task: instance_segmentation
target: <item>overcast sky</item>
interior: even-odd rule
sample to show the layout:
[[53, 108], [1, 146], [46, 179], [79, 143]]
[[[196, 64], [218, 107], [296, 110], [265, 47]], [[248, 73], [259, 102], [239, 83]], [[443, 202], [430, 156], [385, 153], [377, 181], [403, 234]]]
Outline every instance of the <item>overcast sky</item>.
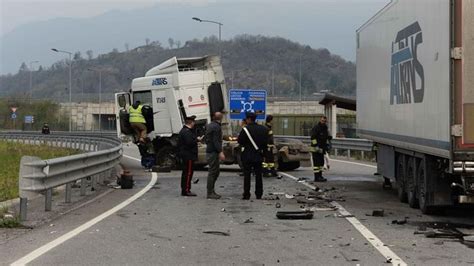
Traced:
[[195, 16], [223, 22], [222, 37], [225, 41], [242, 34], [277, 36], [315, 48], [327, 48], [331, 52], [351, 61], [355, 61], [355, 30], [387, 4], [391, 0], [94, 0], [0, 0], [0, 74], [15, 73], [23, 62], [38, 61], [46, 67], [61, 59], [57, 54], [48, 51], [53, 47], [60, 47], [71, 52], [92, 50], [95, 56], [109, 52], [115, 48], [123, 52], [125, 43], [132, 48], [145, 44], [145, 40], [159, 41], [166, 47], [169, 37], [184, 42], [196, 38], [200, 39], [217, 33], [215, 25], [206, 24], [198, 25], [190, 19]]
[[[1, 16], [0, 25], [0, 36], [23, 24], [39, 21], [47, 20], [60, 17], [83, 18], [96, 16], [112, 10], [132, 10], [154, 5], [158, 3], [187, 3], [193, 5], [205, 5], [209, 3], [244, 2], [273, 2], [277, 1], [297, 4], [302, 2], [309, 3], [322, 3], [326, 2], [332, 4], [336, 3], [341, 4], [341, 12], [351, 12], [351, 10], [344, 10], [344, 3], [372, 3], [377, 7], [384, 6], [382, 5], [391, 1], [389, 0], [285, 0], [204, 0], [118, 0], [94, 0], [96, 1], [85, 0], [81, 1], [77, 0], [0, 0], [0, 12]], [[296, 16], [299, 14], [288, 14], [288, 16]]]

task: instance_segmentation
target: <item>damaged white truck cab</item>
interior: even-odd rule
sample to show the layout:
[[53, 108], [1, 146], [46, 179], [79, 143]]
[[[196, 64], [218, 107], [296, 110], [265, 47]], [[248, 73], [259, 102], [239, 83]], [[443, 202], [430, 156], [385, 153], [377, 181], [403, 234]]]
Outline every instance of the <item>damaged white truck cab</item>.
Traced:
[[[222, 123], [222, 127], [224, 139], [223, 147], [226, 158], [223, 164], [234, 164], [240, 162], [240, 149], [235, 139], [231, 137], [231, 132], [227, 94], [224, 75], [219, 56], [205, 56], [192, 58], [172, 58], [151, 69], [142, 77], [133, 79], [130, 93], [116, 93], [117, 126], [118, 136], [122, 137], [133, 133], [128, 122], [128, 107], [134, 102], [138, 100], [144, 105], [150, 106], [152, 110], [147, 118], [148, 136], [153, 145], [157, 166], [163, 166], [176, 167], [179, 159], [176, 155], [178, 134], [183, 125], [184, 117], [192, 115], [196, 116], [196, 129], [199, 136], [204, 136], [206, 124], [210, 122], [211, 113], [219, 111], [225, 114]], [[296, 169], [300, 166], [299, 161], [303, 159], [308, 160], [310, 154], [304, 151], [304, 146], [301, 142], [301, 146], [293, 145], [291, 155], [288, 151], [288, 147], [282, 147], [282, 154], [278, 154], [281, 167]], [[205, 152], [205, 143], [199, 143], [197, 165], [206, 165]], [[298, 153], [303, 150], [303, 154]]]

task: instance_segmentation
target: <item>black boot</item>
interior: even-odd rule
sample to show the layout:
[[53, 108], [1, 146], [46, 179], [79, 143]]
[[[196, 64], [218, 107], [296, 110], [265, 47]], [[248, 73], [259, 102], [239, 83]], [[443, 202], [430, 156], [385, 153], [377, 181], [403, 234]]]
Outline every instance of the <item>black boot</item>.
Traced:
[[323, 177], [321, 172], [317, 172], [319, 173], [314, 173], [314, 182], [325, 182], [328, 180]]

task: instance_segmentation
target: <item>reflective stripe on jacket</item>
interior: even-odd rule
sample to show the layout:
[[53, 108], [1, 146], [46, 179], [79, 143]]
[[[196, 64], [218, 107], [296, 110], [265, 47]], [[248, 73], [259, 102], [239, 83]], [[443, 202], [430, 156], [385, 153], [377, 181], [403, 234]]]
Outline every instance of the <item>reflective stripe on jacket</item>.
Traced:
[[136, 109], [131, 106], [129, 108], [129, 116], [130, 114], [129, 122], [132, 123], [141, 123], [145, 124], [146, 122], [146, 121], [142, 113], [142, 109], [143, 105], [139, 105]]

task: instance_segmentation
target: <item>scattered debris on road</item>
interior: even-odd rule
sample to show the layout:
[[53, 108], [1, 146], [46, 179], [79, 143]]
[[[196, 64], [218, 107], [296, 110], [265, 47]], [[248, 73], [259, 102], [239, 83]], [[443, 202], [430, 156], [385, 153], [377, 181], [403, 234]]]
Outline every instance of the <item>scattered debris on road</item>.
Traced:
[[379, 217], [384, 217], [384, 210], [382, 209], [375, 209], [377, 210], [373, 210], [372, 213], [373, 214], [366, 214], [366, 216]]
[[276, 203], [275, 206], [277, 208], [281, 208], [281, 204], [280, 203]]
[[251, 217], [250, 218], [245, 220], [244, 223], [245, 224], [254, 223], [254, 222]]
[[219, 231], [203, 231], [204, 234], [209, 234], [221, 236], [230, 236], [230, 233]]
[[312, 219], [314, 216], [314, 212], [312, 211], [278, 211], [276, 214], [277, 218], [280, 219], [296, 220], [297, 219]]
[[407, 221], [408, 217], [406, 217], [402, 220], [394, 220], [393, 219], [392, 224], [402, 225], [406, 224], [408, 220]]

